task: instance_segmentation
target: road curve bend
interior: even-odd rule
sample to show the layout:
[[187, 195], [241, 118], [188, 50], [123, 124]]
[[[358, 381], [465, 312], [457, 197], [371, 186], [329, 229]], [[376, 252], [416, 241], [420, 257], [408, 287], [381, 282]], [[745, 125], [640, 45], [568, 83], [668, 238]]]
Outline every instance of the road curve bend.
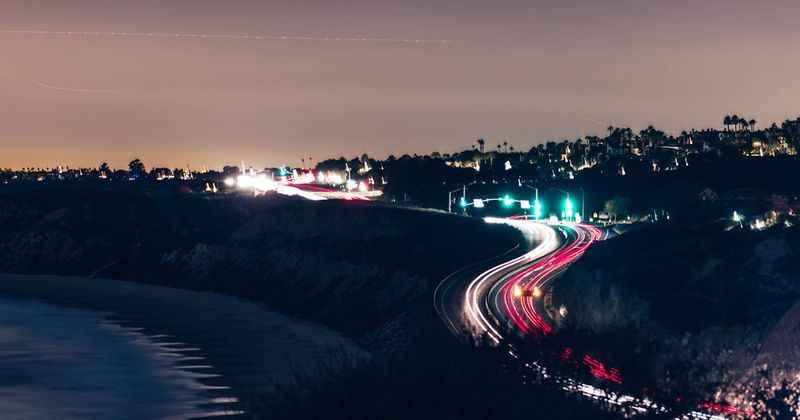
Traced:
[[[528, 241], [504, 254], [469, 266], [449, 276], [441, 282], [434, 292], [434, 304], [437, 312], [447, 326], [456, 336], [470, 340], [476, 344], [486, 343], [504, 349], [513, 359], [521, 358], [514, 344], [522, 338], [531, 334], [549, 335], [557, 328], [556, 318], [561, 315], [552, 308], [545, 308], [544, 292], [570, 265], [576, 261], [596, 242], [604, 238], [602, 229], [586, 224], [547, 224], [530, 220], [486, 218], [486, 223], [503, 223], [519, 229]], [[538, 360], [519, 360], [522, 364], [545, 380], [555, 383], [566, 392], [628, 408], [631, 413], [654, 413], [667, 411], [665, 407], [648, 399], [627, 395], [584, 383], [578, 379], [556, 375]], [[584, 366], [587, 372], [603, 383], [618, 385], [624, 381], [618, 369], [608, 367], [589, 354], [576, 360]], [[717, 420], [726, 418], [719, 414], [693, 411], [687, 414], [688, 418]]]

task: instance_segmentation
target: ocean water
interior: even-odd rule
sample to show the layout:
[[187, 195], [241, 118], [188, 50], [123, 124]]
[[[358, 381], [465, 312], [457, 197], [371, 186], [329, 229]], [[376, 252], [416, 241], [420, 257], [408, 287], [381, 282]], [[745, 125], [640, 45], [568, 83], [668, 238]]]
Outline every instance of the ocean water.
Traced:
[[109, 321], [101, 313], [66, 308], [34, 301], [0, 298], [0, 419], [184, 419], [232, 414], [233, 412], [217, 408], [236, 401], [232, 398], [219, 397], [224, 388], [206, 386], [202, 382], [204, 378], [214, 378], [213, 367], [203, 365], [203, 359], [196, 351], [188, 355], [175, 349], [186, 346], [170, 337], [144, 334], [136, 329], [126, 328]]

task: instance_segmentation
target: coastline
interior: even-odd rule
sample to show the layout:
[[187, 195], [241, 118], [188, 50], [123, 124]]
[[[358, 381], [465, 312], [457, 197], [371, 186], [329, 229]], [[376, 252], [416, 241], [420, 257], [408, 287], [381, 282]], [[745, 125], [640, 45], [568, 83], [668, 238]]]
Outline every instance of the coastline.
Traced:
[[159, 340], [170, 355], [176, 355], [186, 369], [201, 365], [213, 374], [198, 372], [192, 375], [211, 391], [228, 413], [248, 412], [254, 410], [268, 410], [270, 398], [279, 398], [281, 391], [302, 385], [302, 381], [325, 380], [325, 374], [334, 374], [370, 357], [348, 339], [327, 328], [269, 311], [264, 306], [232, 297], [115, 280], [60, 276], [0, 274], [0, 297], [33, 300], [64, 307], [100, 312], [111, 323]]

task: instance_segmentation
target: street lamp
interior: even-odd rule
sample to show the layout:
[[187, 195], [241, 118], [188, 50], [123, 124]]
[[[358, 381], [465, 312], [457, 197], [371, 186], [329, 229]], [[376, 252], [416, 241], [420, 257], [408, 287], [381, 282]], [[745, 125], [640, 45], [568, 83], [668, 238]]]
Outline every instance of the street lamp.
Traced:
[[520, 186], [527, 188], [533, 189], [535, 192], [535, 197], [533, 201], [533, 211], [534, 219], [540, 219], [542, 216], [542, 205], [539, 199], [538, 188], [525, 185], [520, 183]]
[[[462, 192], [461, 203], [466, 203], [466, 187], [477, 183], [477, 181], [472, 181], [472, 182], [465, 184], [461, 187], [457, 189], [448, 192], [448, 213], [452, 213], [452, 204], [453, 202], [452, 197], [452, 193], [460, 191]], [[462, 204], [462, 209], [467, 206]]]
[[574, 213], [573, 209], [573, 205], [572, 201], [568, 195], [565, 201], [565, 212], [567, 220], [571, 219]]
[[553, 187], [549, 187], [549, 189], [558, 191], [564, 193], [565, 196], [564, 209], [562, 212], [562, 219], [567, 219], [572, 216], [573, 210], [572, 203], [570, 199], [570, 193], [567, 191], [559, 188]]
[[[559, 188], [553, 187], [548, 188], [554, 190], [564, 193], [566, 197], [564, 214], [567, 218], [571, 218], [574, 213], [574, 206], [570, 198], [570, 193], [567, 191]], [[580, 191], [582, 192], [581, 215], [585, 215], [585, 193], [584, 189], [580, 186]]]

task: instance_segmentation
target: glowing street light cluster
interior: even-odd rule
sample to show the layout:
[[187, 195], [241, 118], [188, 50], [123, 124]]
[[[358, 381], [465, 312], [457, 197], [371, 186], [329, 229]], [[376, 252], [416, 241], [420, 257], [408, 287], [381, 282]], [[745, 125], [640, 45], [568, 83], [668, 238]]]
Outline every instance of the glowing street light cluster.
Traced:
[[[229, 177], [223, 180], [225, 187], [250, 192], [257, 197], [271, 191], [281, 195], [301, 197], [313, 201], [320, 201], [330, 199], [357, 200], [369, 200], [382, 194], [381, 190], [370, 190], [371, 181], [358, 181], [351, 179], [344, 181], [339, 173], [329, 171], [326, 173], [320, 172], [315, 175], [312, 171], [301, 171], [284, 167], [279, 169], [275, 177], [267, 173], [258, 173], [252, 169], [248, 169], [243, 173], [235, 177]], [[309, 185], [314, 183], [321, 184], [328, 184], [338, 188], [333, 189], [316, 185]]]
[[570, 198], [568, 196], [565, 202], [565, 212], [566, 216], [568, 219], [572, 218], [574, 210], [573, 209], [573, 204]]
[[[495, 198], [476, 198], [469, 200], [463, 195], [458, 202], [460, 207], [464, 209], [471, 206], [477, 209], [481, 209], [485, 208], [487, 203], [497, 201], [505, 208], [510, 208], [519, 202], [520, 209], [531, 212], [534, 219], [541, 220], [544, 218], [543, 203], [539, 200], [538, 195], [532, 200], [516, 199], [508, 193], [501, 197]], [[583, 219], [581, 214], [576, 212], [573, 201], [568, 196], [564, 202], [564, 206], [560, 217], [565, 221], [572, 221], [576, 223], [581, 223]], [[555, 217], [554, 223], [558, 223], [559, 218]]]
[[292, 196], [298, 196], [309, 200], [316, 201], [326, 200], [327, 198], [318, 194], [300, 189], [296, 187], [283, 183], [279, 183], [263, 174], [254, 175], [245, 173], [240, 175], [235, 178], [229, 177], [224, 180], [224, 184], [229, 187], [235, 187], [241, 190], [248, 191], [252, 191], [254, 195], [261, 195], [273, 191], [283, 195]]
[[336, 172], [330, 171], [325, 172], [320, 170], [317, 174], [317, 182], [320, 184], [327, 184], [336, 186], [341, 185], [345, 183], [344, 177], [340, 174]]
[[541, 203], [538, 199], [538, 198], [534, 200], [533, 208], [534, 218], [537, 219], [541, 219], [542, 215], [542, 207]]
[[[269, 191], [275, 190], [278, 184], [273, 179], [269, 178], [264, 174], [254, 176], [254, 175], [243, 174], [236, 177], [235, 183], [238, 188], [246, 190], [251, 189], [257, 192], [263, 193]], [[230, 183], [227, 180], [226, 185]]]
[[511, 197], [509, 195], [505, 195], [503, 198], [503, 205], [506, 207], [510, 207], [514, 204], [515, 200]]

